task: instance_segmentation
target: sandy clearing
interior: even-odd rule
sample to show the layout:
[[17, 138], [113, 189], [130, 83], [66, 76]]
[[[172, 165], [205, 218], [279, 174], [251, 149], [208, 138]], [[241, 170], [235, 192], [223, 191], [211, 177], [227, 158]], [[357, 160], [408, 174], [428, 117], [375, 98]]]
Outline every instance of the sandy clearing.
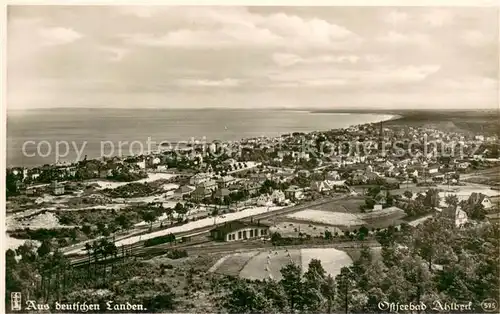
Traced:
[[208, 271], [208, 272], [212, 273], [216, 271], [220, 266], [223, 263], [229, 258], [230, 258], [230, 255], [226, 255], [218, 260]]
[[6, 235], [6, 244], [4, 247], [5, 251], [9, 250], [10, 249], [15, 250], [20, 246], [27, 242], [27, 241], [31, 241], [36, 247], [40, 246], [42, 244], [40, 242], [35, 240], [19, 239], [11, 237], [7, 234]]
[[302, 273], [308, 270], [308, 266], [312, 259], [317, 259], [321, 260], [321, 263], [327, 274], [330, 274], [334, 278], [339, 274], [342, 267], [351, 265], [353, 261], [346, 252], [331, 248], [327, 249], [318, 249], [301, 249], [301, 257]]
[[300, 250], [278, 250], [280, 251], [273, 250], [262, 252], [252, 258], [240, 272], [240, 277], [255, 280], [262, 280], [267, 278], [276, 280], [278, 281], [282, 279], [281, 268], [290, 263], [295, 263], [299, 265], [301, 261]]
[[105, 180], [99, 180], [86, 182], [89, 184], [98, 184], [99, 186], [98, 190], [99, 189], [103, 189], [107, 188], [114, 189], [121, 186], [132, 183], [141, 183], [152, 182], [160, 180], [167, 180], [177, 176], [173, 174], [159, 173], [148, 173], [148, 178], [141, 179], [136, 181], [128, 182], [117, 182]]
[[360, 219], [364, 220], [383, 219], [381, 218], [392, 216], [390, 217], [397, 216], [402, 217], [406, 216], [404, 210], [397, 208], [393, 207], [395, 208], [386, 208], [382, 209], [382, 210], [356, 214]]
[[250, 259], [259, 253], [259, 251], [250, 251], [246, 252], [239, 252], [231, 254], [224, 256], [228, 257], [222, 261], [214, 271], [218, 273], [233, 276], [238, 276], [240, 272]]
[[12, 230], [28, 228], [32, 230], [41, 229], [46, 229], [69, 228], [73, 228], [74, 226], [61, 225], [56, 215], [52, 212], [45, 212], [45, 213], [33, 216], [28, 218], [22, 219], [23, 218], [14, 219], [10, 218], [6, 219], [7, 230]]

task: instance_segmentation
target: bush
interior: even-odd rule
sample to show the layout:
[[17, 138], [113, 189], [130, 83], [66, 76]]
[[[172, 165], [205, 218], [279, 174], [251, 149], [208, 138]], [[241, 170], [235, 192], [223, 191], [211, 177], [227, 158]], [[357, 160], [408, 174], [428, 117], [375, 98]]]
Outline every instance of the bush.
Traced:
[[168, 252], [167, 252], [166, 256], [171, 259], [178, 259], [187, 257], [188, 255], [187, 251], [183, 250], [179, 250], [175, 249]]

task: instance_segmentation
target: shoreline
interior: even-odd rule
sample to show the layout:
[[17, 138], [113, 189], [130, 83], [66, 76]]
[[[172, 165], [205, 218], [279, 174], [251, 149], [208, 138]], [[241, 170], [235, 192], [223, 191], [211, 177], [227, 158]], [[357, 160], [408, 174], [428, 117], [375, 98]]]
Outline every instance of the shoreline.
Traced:
[[[382, 119], [365, 123], [352, 124], [347, 127], [332, 128], [326, 129], [316, 129], [312, 131], [301, 132], [307, 134], [317, 132], [325, 132], [331, 130], [338, 130], [345, 129], [357, 126], [384, 122], [393, 121], [403, 118], [403, 116], [394, 114], [384, 113], [358, 112], [320, 112], [308, 110], [289, 110], [269, 109], [265, 109], [261, 111], [284, 111], [305, 113], [312, 114], [329, 114], [336, 115], [334, 114], [363, 115], [375, 115]], [[25, 169], [35, 169], [43, 166], [46, 164], [41, 163], [26, 166], [20, 165], [8, 165], [6, 169], [24, 168]], [[218, 139], [206, 140], [206, 143], [229, 142], [239, 142], [252, 139], [256, 137], [239, 137], [238, 139], [230, 141], [222, 141]], [[298, 131], [289, 130], [271, 138], [278, 138], [285, 134], [291, 134]], [[156, 151], [144, 155], [153, 155], [161, 152], [161, 146], [157, 145]], [[103, 157], [91, 157], [87, 160], [101, 160]], [[128, 156], [117, 156], [122, 159], [128, 157], [134, 157], [139, 155], [132, 155]], [[77, 160], [64, 165], [72, 165], [79, 162]], [[196, 138], [192, 138], [188, 143], [196, 142]], [[57, 166], [57, 163], [50, 163], [49, 166]], [[186, 141], [172, 141], [168, 143], [184, 142]], [[192, 109], [195, 110], [212, 110], [210, 109]], [[249, 110], [247, 109], [234, 109], [237, 110]], [[223, 110], [234, 110], [232, 109], [220, 109]], [[78, 109], [85, 109], [83, 108], [75, 108]], [[74, 108], [67, 108], [72, 110]]]

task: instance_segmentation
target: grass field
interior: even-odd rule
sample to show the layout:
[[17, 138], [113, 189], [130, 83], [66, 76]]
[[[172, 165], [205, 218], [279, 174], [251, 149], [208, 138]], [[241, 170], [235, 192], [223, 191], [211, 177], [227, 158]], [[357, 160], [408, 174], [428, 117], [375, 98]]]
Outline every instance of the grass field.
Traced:
[[365, 222], [357, 217], [359, 216], [354, 214], [335, 212], [331, 212], [320, 210], [305, 209], [307, 210], [300, 211], [286, 216], [289, 218], [305, 221], [315, 222], [335, 226], [345, 226], [349, 227], [352, 226], [361, 225]]
[[356, 213], [360, 212], [360, 205], [364, 204], [364, 198], [359, 198], [351, 197], [349, 198], [345, 198], [337, 200], [334, 200], [328, 203], [315, 206], [312, 206], [311, 209], [318, 210], [333, 212], [352, 213]]
[[355, 227], [366, 226], [370, 228], [385, 228], [391, 225], [398, 225], [406, 215], [403, 210], [396, 208], [389, 208], [378, 211], [366, 213], [357, 213], [357, 214], [337, 212], [331, 212], [320, 210], [309, 209], [297, 212], [286, 216], [288, 218], [300, 221], [315, 223], [337, 227], [343, 230], [346, 229], [350, 229]]
[[240, 273], [240, 277], [255, 280], [262, 280], [268, 278], [280, 281], [282, 278], [280, 270], [284, 266], [290, 263], [300, 264], [301, 260], [300, 250], [292, 250], [288, 251], [282, 250], [277, 251], [271, 250], [269, 251], [261, 252], [261, 253], [253, 257], [245, 266]]
[[331, 275], [335, 278], [339, 274], [342, 267], [351, 265], [353, 261], [349, 255], [345, 252], [340, 250], [332, 249], [301, 249], [301, 263], [303, 272], [307, 270], [308, 266], [312, 259], [320, 259], [321, 263], [327, 274]]
[[346, 252], [331, 248], [327, 249], [321, 248], [319, 249], [272, 250], [247, 252], [243, 253], [235, 253], [223, 257], [213, 265], [210, 271], [221, 274], [233, 276], [237, 276], [253, 280], [273, 279], [278, 281], [282, 279], [281, 272], [281, 268], [290, 263], [293, 263], [301, 266], [303, 272], [307, 271], [308, 265], [312, 259], [320, 259], [326, 272], [333, 276], [337, 275], [342, 267], [352, 264], [352, 259]]

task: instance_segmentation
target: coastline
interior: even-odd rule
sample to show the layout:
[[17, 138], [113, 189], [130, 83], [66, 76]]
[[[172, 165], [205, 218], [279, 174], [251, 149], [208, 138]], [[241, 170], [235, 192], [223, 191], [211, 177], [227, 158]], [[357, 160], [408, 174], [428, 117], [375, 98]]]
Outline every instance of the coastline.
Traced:
[[[374, 116], [372, 121], [367, 122], [355, 123], [340, 127], [326, 127], [323, 124], [321, 127], [306, 131], [303, 131], [291, 129], [286, 131], [277, 132], [275, 136], [269, 136], [269, 138], [276, 138], [286, 134], [290, 134], [296, 132], [306, 133], [306, 134], [314, 132], [324, 132], [331, 130], [345, 129], [356, 126], [391, 121], [393, 121], [401, 118], [401, 116], [392, 114], [385, 113], [357, 112], [318, 112], [303, 110], [285, 110], [288, 112], [303, 113], [308, 115], [321, 114], [337, 116], [344, 115]], [[44, 164], [55, 165], [58, 163], [52, 162], [48, 163], [44, 162], [38, 162], [30, 164], [13, 164], [11, 163], [6, 167], [7, 169], [18, 168], [34, 169], [43, 166]], [[218, 138], [206, 140], [207, 143], [224, 142], [239, 142], [262, 136], [244, 136], [248, 134], [240, 134], [243, 136], [237, 136], [237, 138], [231, 141]], [[186, 109], [189, 111], [208, 111], [213, 109], [200, 108], [202, 109]], [[282, 111], [284, 110], [268, 109], [258, 110], [264, 112]], [[95, 157], [90, 155], [88, 160], [98, 160], [102, 157]], [[171, 144], [179, 142], [183, 143], [186, 141], [175, 141], [165, 141]], [[249, 109], [244, 109], [238, 108], [237, 111], [244, 111]], [[73, 111], [73, 108], [67, 108], [68, 111]], [[39, 110], [33, 111], [33, 113], [40, 112], [40, 108]], [[149, 153], [152, 154], [156, 153], [156, 151]], [[231, 111], [234, 109], [224, 109]], [[80, 109], [87, 110], [89, 109], [83, 108]], [[164, 111], [168, 111], [171, 109], [167, 109]], [[108, 110], [105, 107], [104, 110]], [[156, 149], [160, 149], [160, 146]], [[71, 162], [72, 165], [75, 162]], [[123, 154], [121, 157], [124, 158]], [[150, 110], [146, 108], [145, 110]]]

